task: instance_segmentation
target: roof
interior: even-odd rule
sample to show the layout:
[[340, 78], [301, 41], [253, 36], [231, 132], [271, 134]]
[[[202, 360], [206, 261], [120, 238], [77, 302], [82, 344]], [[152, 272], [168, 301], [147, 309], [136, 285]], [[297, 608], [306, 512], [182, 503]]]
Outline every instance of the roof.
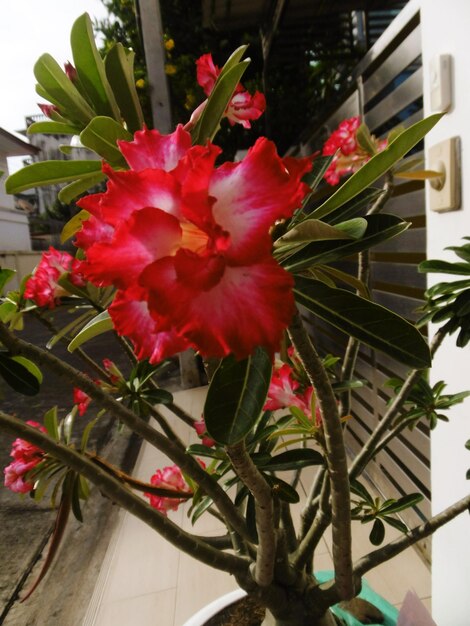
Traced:
[[8, 156], [21, 156], [29, 154], [38, 154], [39, 149], [11, 133], [0, 127], [0, 152]]

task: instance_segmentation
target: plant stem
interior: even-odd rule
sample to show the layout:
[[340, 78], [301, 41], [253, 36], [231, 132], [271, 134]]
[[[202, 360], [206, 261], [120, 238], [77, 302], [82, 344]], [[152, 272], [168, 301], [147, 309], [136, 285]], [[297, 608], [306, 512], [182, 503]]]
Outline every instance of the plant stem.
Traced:
[[260, 587], [267, 587], [272, 583], [276, 553], [276, 538], [273, 520], [274, 507], [271, 487], [259, 471], [247, 452], [244, 441], [225, 448], [233, 466], [234, 470], [253, 496], [255, 503], [256, 522], [259, 544], [255, 567], [254, 579]]
[[43, 450], [92, 482], [108, 498], [147, 524], [180, 550], [215, 568], [234, 574], [238, 573], [243, 574], [248, 570], [248, 561], [216, 549], [179, 528], [176, 524], [154, 509], [143, 500], [128, 489], [118, 480], [112, 476], [105, 470], [99, 467], [90, 459], [71, 448], [55, 442], [47, 435], [38, 430], [27, 425], [17, 418], [0, 411], [0, 426], [8, 432], [33, 443]]
[[118, 402], [114, 398], [92, 382], [88, 377], [48, 352], [16, 337], [10, 333], [4, 324], [0, 322], [0, 339], [12, 354], [23, 355], [39, 365], [43, 364], [62, 378], [70, 385], [79, 387], [99, 404], [120, 420], [134, 432], [166, 455], [194, 480], [199, 484], [204, 493], [210, 496], [223, 515], [227, 524], [231, 526], [244, 538], [250, 540], [245, 521], [228, 496], [213, 477], [204, 471], [197, 461], [183, 450], [174, 442], [160, 433], [131, 411]]
[[432, 534], [438, 529], [449, 522], [456, 517], [470, 508], [470, 494], [447, 508], [423, 524], [412, 529], [405, 535], [396, 539], [385, 546], [366, 555], [357, 561], [354, 566], [354, 575], [361, 576], [373, 568], [387, 561], [422, 539]]
[[352, 571], [351, 544], [350, 493], [346, 453], [344, 444], [343, 433], [336, 400], [329, 378], [317, 353], [303, 325], [298, 312], [289, 328], [290, 336], [318, 398], [325, 438], [326, 456], [331, 487], [333, 540], [333, 558], [337, 587], [340, 598], [344, 600], [351, 599], [354, 595], [354, 589]]
[[311, 525], [301, 543], [292, 561], [293, 565], [297, 568], [300, 568], [308, 563], [313, 557], [313, 553], [316, 547], [323, 536], [324, 532], [331, 522], [331, 508], [329, 503], [330, 493], [330, 482], [327, 474], [325, 472], [320, 497], [320, 501], [316, 515]]
[[[351, 379], [355, 369], [360, 343], [358, 340], [351, 336], [349, 338], [343, 361], [343, 366], [341, 372], [341, 380], [346, 381]], [[371, 215], [379, 213], [393, 193], [393, 175], [388, 171], [383, 188], [383, 192], [376, 200], [366, 215]], [[366, 250], [359, 253], [358, 258], [358, 262], [357, 279], [363, 283], [368, 290], [370, 281], [370, 251]], [[351, 390], [346, 390], [341, 396], [341, 400], [340, 415], [349, 415], [350, 411], [351, 395]]]
[[[368, 463], [375, 455], [379, 444], [382, 438], [402, 408], [404, 403], [415, 384], [422, 374], [422, 370], [412, 370], [407, 377], [400, 391], [396, 396], [393, 402], [389, 407], [384, 416], [380, 421], [361, 450], [352, 463], [350, 469], [350, 480], [355, 479], [364, 469]], [[434, 355], [441, 344], [446, 334], [446, 331], [438, 330], [434, 336], [430, 346], [431, 357]]]

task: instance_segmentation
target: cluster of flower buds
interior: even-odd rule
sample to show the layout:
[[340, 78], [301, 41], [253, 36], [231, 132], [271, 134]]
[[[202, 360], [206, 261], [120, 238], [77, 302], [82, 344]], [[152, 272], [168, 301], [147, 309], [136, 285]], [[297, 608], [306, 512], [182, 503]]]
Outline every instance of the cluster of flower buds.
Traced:
[[40, 261], [34, 273], [28, 280], [25, 287], [24, 298], [33, 300], [39, 307], [55, 308], [60, 298], [69, 294], [58, 282], [61, 276], [68, 272], [68, 280], [73, 284], [77, 286], [83, 286], [84, 282], [80, 274], [79, 269], [80, 262], [68, 253], [63, 251], [59, 251], [50, 246], [48, 251], [43, 253]]
[[[34, 483], [28, 479], [27, 474], [40, 463], [44, 456], [44, 452], [36, 446], [22, 439], [18, 438], [13, 442], [10, 455], [15, 460], [3, 470], [5, 475], [4, 482], [5, 486], [15, 493], [28, 493], [33, 489]], [[34, 421], [30, 420], [26, 422], [29, 426], [36, 428], [45, 433], [46, 429], [42, 425]]]
[[360, 169], [375, 153], [384, 150], [387, 146], [387, 140], [377, 140], [374, 136], [368, 135], [369, 149], [365, 150], [358, 140], [358, 131], [361, 126], [361, 122], [360, 118], [356, 116], [343, 120], [335, 131], [330, 136], [325, 143], [323, 147], [322, 154], [326, 156], [334, 155], [333, 159], [324, 176], [327, 182], [331, 185], [337, 185], [342, 177], [348, 174], [353, 173]]

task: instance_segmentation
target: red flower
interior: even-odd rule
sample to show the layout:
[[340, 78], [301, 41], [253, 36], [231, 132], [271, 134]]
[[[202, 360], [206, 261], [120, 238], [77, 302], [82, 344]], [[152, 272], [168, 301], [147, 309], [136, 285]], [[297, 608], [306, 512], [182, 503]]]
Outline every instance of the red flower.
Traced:
[[205, 421], [203, 417], [198, 421], [194, 422], [193, 426], [201, 440], [202, 444], [208, 447], [212, 447], [215, 446], [216, 442], [215, 440], [209, 437], [207, 431]]
[[[5, 478], [4, 483], [7, 488], [16, 493], [26, 493], [32, 490], [34, 486], [33, 482], [26, 480], [25, 475], [37, 465], [42, 460], [44, 453], [40, 448], [23, 439], [17, 438], [13, 443], [10, 455], [15, 460], [4, 469]], [[46, 433], [47, 432], [45, 428], [37, 422], [30, 420], [25, 423]]]
[[[156, 471], [150, 480], [151, 484], [158, 487], [178, 492], [193, 493], [185, 481], [178, 466], [174, 465]], [[170, 510], [177, 510], [178, 506], [186, 499], [159, 496], [148, 493], [143, 494], [150, 499], [150, 505], [165, 515]]]
[[77, 405], [79, 416], [83, 416], [87, 409], [91, 401], [91, 397], [86, 394], [85, 392], [80, 389], [75, 387], [73, 390], [73, 404]]
[[79, 237], [87, 255], [82, 269], [89, 280], [100, 285], [114, 285], [120, 290], [109, 310], [118, 333], [130, 336], [139, 358], [148, 358], [155, 362], [191, 346], [208, 356], [223, 357], [232, 352], [239, 358], [248, 357], [256, 346], [263, 346], [272, 354], [277, 350], [283, 330], [290, 322], [294, 309], [292, 277], [275, 262], [271, 253], [272, 244], [269, 229], [276, 220], [290, 217], [309, 189], [300, 179], [311, 166], [310, 159], [280, 159], [272, 143], [263, 138], [258, 140], [243, 161], [215, 167], [215, 161], [221, 150], [212, 144], [190, 147], [190, 135], [180, 127], [167, 137], [148, 130], [138, 131], [133, 142], [120, 142], [119, 146], [132, 170], [117, 171], [104, 167], [109, 179], [107, 192], [86, 197], [78, 203], [93, 215], [93, 229], [96, 239]]
[[32, 300], [40, 307], [46, 306], [50, 308], [54, 308], [60, 298], [68, 293], [65, 289], [58, 284], [58, 280], [62, 274], [69, 272], [69, 281], [80, 287], [84, 284], [81, 276], [78, 272], [79, 262], [67, 252], [62, 252], [50, 247], [48, 251], [43, 253], [41, 260], [36, 268], [34, 273], [28, 280], [25, 287], [24, 297]]
[[274, 369], [269, 388], [266, 402], [264, 406], [264, 410], [276, 410], [290, 407], [291, 406], [298, 406], [302, 408], [303, 404], [296, 392], [299, 387], [298, 381], [293, 378], [293, 370], [288, 364], [284, 364], [280, 367]]
[[[242, 84], [238, 84], [234, 94], [225, 112], [230, 124], [240, 123], [247, 129], [251, 127], [250, 120], [255, 120], [259, 118], [265, 110], [266, 106], [266, 101], [264, 95], [257, 91], [253, 96], [243, 88]], [[204, 54], [196, 61], [197, 71], [197, 80], [207, 97], [211, 94], [221, 70], [214, 64], [211, 54]], [[203, 105], [197, 108], [190, 120], [191, 127], [196, 122], [206, 104], [204, 102]]]
[[60, 111], [58, 107], [54, 105], [42, 103], [38, 103], [38, 106], [43, 114], [45, 116], [51, 119], [55, 119], [54, 118], [53, 114], [55, 113], [60, 114]]
[[[360, 147], [357, 140], [357, 131], [361, 124], [360, 117], [352, 117], [341, 122], [338, 127], [330, 136], [325, 143], [322, 152], [324, 156], [335, 155], [324, 176], [328, 183], [332, 185], [337, 185], [341, 177], [347, 174], [357, 171], [366, 162], [371, 158], [371, 155]], [[372, 140], [378, 153], [387, 147], [387, 140], [379, 141], [372, 136]]]

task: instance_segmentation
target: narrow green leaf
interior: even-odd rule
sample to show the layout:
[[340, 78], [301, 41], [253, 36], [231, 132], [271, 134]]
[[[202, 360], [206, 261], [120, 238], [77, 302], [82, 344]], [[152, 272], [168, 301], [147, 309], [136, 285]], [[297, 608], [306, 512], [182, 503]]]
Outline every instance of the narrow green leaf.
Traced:
[[371, 156], [373, 156], [377, 151], [376, 147], [372, 138], [369, 128], [363, 123], [359, 127], [356, 134], [356, 138], [359, 145], [365, 152]]
[[345, 231], [329, 225], [319, 220], [314, 219], [310, 219], [302, 222], [293, 228], [287, 231], [287, 233], [274, 242], [274, 246], [277, 248], [286, 244], [291, 244], [307, 242], [318, 240], [332, 240], [351, 239], [352, 237]]
[[127, 167], [127, 164], [117, 145], [117, 140], [131, 141], [133, 137], [122, 125], [109, 117], [99, 116], [94, 118], [80, 134], [80, 140], [83, 145], [92, 150], [114, 166], [118, 166]]
[[73, 236], [82, 226], [83, 222], [89, 219], [90, 215], [87, 211], [83, 210], [73, 216], [64, 226], [61, 233], [60, 239], [62, 244], [63, 243]]
[[120, 112], [107, 78], [104, 63], [96, 47], [91, 20], [86, 12], [73, 23], [71, 34], [71, 47], [76, 70], [81, 83], [94, 106], [97, 115], [108, 116], [120, 121]]
[[22, 364], [16, 361], [11, 357], [5, 355], [5, 353], [0, 353], [0, 375], [11, 388], [24, 395], [31, 396], [37, 395], [40, 390], [40, 384], [38, 378], [28, 370], [29, 369]]
[[220, 122], [237, 86], [251, 60], [245, 60], [232, 67], [222, 76], [220, 76], [194, 129], [192, 132], [193, 143], [197, 144], [204, 145], [208, 139], [211, 140], [215, 134], [219, 126]]
[[3, 292], [4, 288], [9, 281], [13, 278], [16, 273], [16, 270], [8, 269], [4, 269], [0, 268], [0, 296]]
[[419, 272], [424, 273], [430, 272], [435, 273], [442, 273], [460, 275], [470, 275], [470, 263], [462, 262], [451, 263], [449, 262], [438, 260], [427, 260], [420, 263], [418, 267]]
[[353, 494], [358, 496], [365, 502], [372, 507], [374, 506], [374, 502], [372, 497], [362, 483], [356, 480], [352, 480], [350, 485], [350, 489]]
[[303, 249], [292, 254], [281, 262], [284, 268], [293, 273], [302, 271], [316, 265], [325, 265], [368, 249], [396, 236], [408, 228], [410, 224], [395, 215], [378, 214], [367, 216], [363, 218], [367, 223], [367, 229], [360, 239], [340, 242], [328, 240], [308, 243]]
[[80, 128], [72, 125], [60, 122], [50, 121], [42, 121], [40, 122], [36, 122], [30, 125], [27, 130], [27, 134], [29, 135], [37, 133], [52, 134], [65, 134], [76, 135], [80, 133]]
[[263, 465], [263, 470], [276, 471], [283, 471], [301, 468], [314, 465], [320, 465], [324, 464], [324, 458], [318, 451], [307, 448], [298, 448], [300, 449], [290, 450], [274, 456], [269, 461], [269, 462]]
[[379, 197], [385, 193], [384, 189], [372, 187], [369, 187], [362, 191], [353, 198], [333, 211], [323, 218], [324, 221], [330, 224], [334, 225], [361, 214], [365, 215], [368, 209]]
[[422, 494], [418, 493], [414, 493], [402, 497], [387, 506], [380, 509], [380, 514], [388, 514], [397, 513], [405, 509], [416, 505], [421, 502], [424, 498]]
[[17, 193], [35, 187], [71, 181], [80, 178], [92, 176], [101, 171], [101, 162], [89, 160], [85, 161], [71, 160], [72, 161], [56, 160], [38, 162], [27, 166], [14, 173], [6, 181], [5, 186], [7, 193], [12, 194]]
[[87, 423], [86, 427], [85, 427], [82, 435], [80, 447], [80, 451], [82, 452], [86, 451], [87, 446], [91, 431], [96, 424], [100, 418], [100, 416], [99, 416]]
[[369, 346], [379, 350], [409, 366], [418, 369], [430, 367], [431, 362], [429, 349], [424, 338], [414, 326], [393, 312], [381, 306], [342, 289], [333, 289], [320, 282], [301, 277], [296, 277], [295, 292], [296, 300], [316, 315], [338, 328], [343, 332], [352, 336]]
[[340, 188], [312, 213], [312, 217], [320, 218], [325, 216], [355, 196], [387, 172], [400, 159], [404, 156], [427, 134], [441, 118], [443, 114], [438, 113], [421, 120], [399, 134], [388, 146], [385, 150], [376, 154], [354, 174], [342, 184]]
[[322, 272], [333, 277], [337, 281], [344, 283], [352, 287], [358, 291], [361, 296], [367, 299], [370, 299], [370, 294], [369, 290], [365, 284], [354, 276], [338, 269], [330, 266], [320, 266]]
[[209, 435], [218, 442], [224, 445], [232, 445], [239, 442], [248, 434], [259, 418], [265, 401], [271, 378], [272, 365], [269, 357], [263, 349], [258, 348], [252, 356], [239, 362], [232, 355], [222, 360], [214, 375], [209, 388], [204, 409], [205, 422]]
[[225, 460], [227, 457], [224, 451], [219, 449], [209, 447], [202, 444], [193, 444], [188, 447], [186, 451], [193, 456], [203, 456], [220, 460]]
[[401, 533], [406, 534], [408, 531], [408, 527], [400, 520], [396, 518], [389, 516], [381, 516], [381, 519], [394, 528], [400, 531]]
[[128, 130], [133, 133], [143, 128], [144, 123], [144, 119], [139, 99], [135, 85], [134, 66], [134, 61], [135, 53], [124, 48], [121, 43], [117, 43], [108, 52], [105, 59], [105, 69], [107, 77], [114, 94], [122, 116], [126, 123]]
[[69, 352], [73, 352], [75, 349], [91, 339], [107, 331], [113, 330], [114, 326], [110, 317], [108, 311], [103, 311], [94, 318], [77, 334], [68, 347]]
[[241, 60], [244, 54], [249, 46], [247, 45], [242, 45], [233, 51], [225, 63], [222, 69], [218, 78], [225, 75], [230, 69], [238, 64]]
[[442, 172], [431, 170], [414, 170], [410, 171], [404, 171], [394, 174], [398, 178], [409, 180], [431, 180], [436, 178], [440, 178], [444, 176]]
[[277, 496], [279, 499], [292, 504], [298, 503], [300, 499], [299, 495], [295, 489], [289, 484], [276, 476], [264, 474], [266, 481], [272, 486], [273, 494]]
[[37, 380], [40, 386], [43, 381], [43, 375], [41, 371], [37, 365], [33, 362], [26, 358], [22, 356], [13, 356], [9, 358], [18, 363], [28, 370]]
[[43, 54], [38, 60], [34, 67], [34, 74], [40, 86], [38, 93], [59, 107], [61, 115], [72, 122], [81, 125], [86, 124], [94, 117], [95, 113], [73, 84], [69, 79], [66, 74], [50, 54]]
[[57, 405], [48, 410], [45, 414], [43, 420], [44, 425], [50, 437], [55, 441], [59, 441], [58, 415]]

